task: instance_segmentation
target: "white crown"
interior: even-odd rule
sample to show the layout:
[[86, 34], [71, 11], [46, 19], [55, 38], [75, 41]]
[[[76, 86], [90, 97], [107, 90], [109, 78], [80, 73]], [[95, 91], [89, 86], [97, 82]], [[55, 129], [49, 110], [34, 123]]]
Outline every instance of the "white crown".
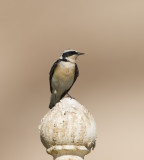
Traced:
[[64, 52], [62, 53], [64, 53], [72, 51], [78, 52], [76, 50], [68, 49], [69, 50], [64, 50]]

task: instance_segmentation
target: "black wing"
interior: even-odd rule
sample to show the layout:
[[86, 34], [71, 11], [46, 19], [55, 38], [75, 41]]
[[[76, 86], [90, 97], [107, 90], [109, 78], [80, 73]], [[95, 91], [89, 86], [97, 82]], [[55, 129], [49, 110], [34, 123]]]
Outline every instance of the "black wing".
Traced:
[[67, 90], [62, 94], [61, 99], [66, 95], [71, 88], [75, 82], [78, 76], [79, 76], [79, 72], [77, 64], [75, 62], [75, 71], [74, 80], [70, 88]]
[[54, 70], [55, 70], [57, 66], [60, 61], [61, 60], [57, 60], [53, 65], [49, 73], [49, 77], [50, 87], [51, 94], [52, 92], [52, 84], [51, 83], [54, 72]]

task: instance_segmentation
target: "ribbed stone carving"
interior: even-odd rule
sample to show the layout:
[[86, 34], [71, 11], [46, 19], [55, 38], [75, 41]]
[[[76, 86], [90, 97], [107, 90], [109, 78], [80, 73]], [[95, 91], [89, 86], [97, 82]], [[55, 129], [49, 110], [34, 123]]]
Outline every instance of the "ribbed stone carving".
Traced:
[[39, 127], [41, 140], [43, 144], [46, 148], [48, 153], [52, 155], [57, 160], [78, 160], [83, 159], [85, 155], [89, 153], [95, 146], [96, 134], [96, 127], [95, 122], [93, 117], [88, 110], [74, 99], [68, 97], [63, 99], [58, 103], [57, 103], [55, 107], [48, 112], [44, 117], [41, 122], [41, 124]]

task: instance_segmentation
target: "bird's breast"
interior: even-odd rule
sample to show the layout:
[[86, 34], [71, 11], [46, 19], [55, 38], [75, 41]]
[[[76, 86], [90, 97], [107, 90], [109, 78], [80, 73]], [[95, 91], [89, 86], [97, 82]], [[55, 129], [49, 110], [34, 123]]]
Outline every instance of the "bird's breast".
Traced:
[[73, 77], [75, 72], [75, 64], [73, 64], [69, 62], [60, 62], [57, 67], [54, 73], [54, 76], [60, 78], [67, 78], [65, 79], [69, 78], [68, 79]]
[[73, 64], [69, 62], [60, 62], [55, 70], [54, 75], [53, 73], [52, 84], [53, 88], [57, 88], [58, 89], [63, 88], [67, 88], [72, 85], [73, 81], [74, 81], [75, 71], [75, 64]]

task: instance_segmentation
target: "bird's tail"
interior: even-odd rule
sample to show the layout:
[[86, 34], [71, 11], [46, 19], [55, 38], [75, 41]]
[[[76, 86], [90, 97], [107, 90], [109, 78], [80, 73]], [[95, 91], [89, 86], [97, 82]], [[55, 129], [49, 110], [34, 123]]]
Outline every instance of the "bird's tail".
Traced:
[[50, 109], [54, 107], [57, 102], [59, 102], [60, 98], [59, 100], [59, 96], [55, 95], [57, 94], [52, 93], [51, 95], [49, 107]]
[[49, 107], [50, 109], [54, 107], [55, 103], [55, 95], [53, 94], [51, 94], [50, 102]]

